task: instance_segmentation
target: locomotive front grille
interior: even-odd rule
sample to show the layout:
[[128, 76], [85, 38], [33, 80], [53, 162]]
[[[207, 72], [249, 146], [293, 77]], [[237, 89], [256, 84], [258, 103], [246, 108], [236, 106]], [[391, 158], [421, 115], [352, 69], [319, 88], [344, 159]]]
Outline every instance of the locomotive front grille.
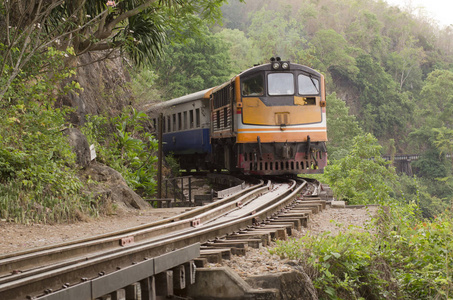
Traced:
[[323, 152], [317, 151], [313, 153], [315, 157], [305, 157], [305, 155], [302, 155], [303, 159], [292, 159], [274, 160], [271, 155], [264, 155], [262, 159], [258, 159], [258, 153], [254, 152], [244, 153], [243, 157], [246, 163], [244, 166], [246, 171], [269, 172], [278, 172], [300, 173], [304, 173], [308, 170], [317, 170], [319, 166], [317, 165], [323, 158]]
[[284, 161], [266, 162], [260, 161], [255, 163], [250, 161], [249, 166], [249, 170], [252, 171], [298, 171], [302, 172], [304, 170], [310, 170], [308, 169], [314, 170], [318, 167], [311, 161]]
[[290, 124], [290, 118], [289, 120], [290, 114], [287, 112], [283, 112], [285, 113], [275, 113], [275, 119], [276, 125], [285, 125]]

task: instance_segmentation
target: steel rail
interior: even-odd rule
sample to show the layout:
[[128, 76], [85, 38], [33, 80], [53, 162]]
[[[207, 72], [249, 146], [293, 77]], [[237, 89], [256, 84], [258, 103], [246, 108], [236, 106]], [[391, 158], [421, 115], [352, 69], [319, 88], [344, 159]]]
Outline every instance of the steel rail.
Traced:
[[170, 252], [183, 247], [203, 241], [207, 241], [250, 226], [273, 215], [287, 207], [306, 184], [306, 182], [297, 187], [294, 185], [285, 193], [276, 197], [266, 204], [261, 205], [253, 215], [248, 214], [236, 218], [222, 224], [217, 223], [204, 225], [199, 228], [191, 228], [186, 232], [176, 233], [169, 237], [159, 237], [146, 241], [142, 241], [129, 247], [117, 249], [103, 253], [93, 254], [77, 260], [60, 264], [57, 268], [48, 270], [40, 269], [30, 273], [27, 277], [17, 275], [14, 280], [0, 284], [0, 299], [23, 299], [28, 295], [34, 295], [45, 286], [49, 289], [56, 290], [64, 286], [70, 286], [80, 284], [82, 278], [88, 278], [93, 279], [105, 274], [111, 273], [137, 262]]
[[133, 238], [134, 242], [138, 242], [144, 240], [160, 235], [164, 234], [169, 231], [181, 230], [192, 226], [193, 220], [202, 217], [204, 222], [210, 215], [213, 217], [225, 213], [225, 207], [235, 206], [244, 199], [252, 198], [268, 189], [270, 185], [264, 186], [263, 180], [258, 184], [250, 187], [234, 195], [170, 218], [147, 224], [134, 227], [128, 229], [63, 243], [28, 250], [16, 253], [4, 255], [0, 259], [0, 283], [8, 281], [12, 273], [24, 273], [28, 270], [40, 265], [57, 262], [80, 256], [107, 250], [108, 249], [118, 249], [122, 247], [120, 241]]

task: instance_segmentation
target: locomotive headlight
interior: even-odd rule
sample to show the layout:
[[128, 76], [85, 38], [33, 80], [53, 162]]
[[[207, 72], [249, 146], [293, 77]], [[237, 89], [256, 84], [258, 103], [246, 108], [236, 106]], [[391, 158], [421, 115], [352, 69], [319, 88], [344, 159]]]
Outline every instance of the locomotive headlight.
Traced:
[[272, 65], [272, 67], [275, 71], [276, 70], [280, 68], [280, 63], [276, 62], [275, 61]]
[[289, 69], [289, 64], [287, 62], [283, 62], [282, 65], [282, 69], [286, 70]]

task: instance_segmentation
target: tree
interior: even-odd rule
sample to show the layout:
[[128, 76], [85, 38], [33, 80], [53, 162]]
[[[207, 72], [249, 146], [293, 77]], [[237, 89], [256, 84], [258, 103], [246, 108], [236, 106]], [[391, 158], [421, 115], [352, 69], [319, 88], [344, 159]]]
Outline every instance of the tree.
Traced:
[[165, 99], [177, 97], [193, 92], [216, 86], [228, 80], [231, 73], [231, 66], [228, 45], [219, 37], [211, 33], [206, 25], [199, 28], [200, 34], [196, 35], [189, 31], [185, 32], [186, 39], [185, 42], [176, 42], [166, 45], [163, 50], [165, 54], [161, 59], [159, 64], [155, 67], [158, 77], [156, 84], [162, 89], [162, 97]]
[[329, 160], [342, 158], [349, 153], [353, 145], [353, 139], [357, 136], [363, 134], [363, 133], [355, 116], [349, 114], [349, 109], [343, 100], [337, 98], [336, 93], [333, 93], [327, 96], [327, 124], [329, 141], [327, 145], [329, 156]]
[[450, 154], [453, 160], [453, 129], [449, 129], [445, 127], [441, 127], [443, 128], [433, 128], [433, 132], [435, 133], [435, 138], [434, 145], [439, 149], [441, 154]]
[[399, 90], [410, 90], [414, 89], [419, 90], [422, 82], [422, 73], [421, 66], [424, 61], [426, 55], [422, 48], [414, 48], [408, 47], [399, 52], [393, 52], [389, 54], [387, 60], [387, 64], [389, 71], [394, 77], [395, 81], [399, 83]]
[[328, 71], [353, 79], [358, 74], [359, 70], [356, 65], [355, 59], [348, 52], [348, 44], [344, 37], [336, 32], [332, 28], [327, 30], [322, 30], [318, 31], [310, 42], [314, 46], [315, 52], [314, 54], [320, 62], [316, 67], [325, 72]]
[[304, 37], [306, 35], [303, 30], [303, 24], [290, 17], [292, 12], [291, 6], [282, 6], [278, 11], [269, 9], [266, 5], [260, 10], [253, 13], [252, 18], [252, 22], [248, 30], [248, 36], [254, 43], [256, 48], [260, 49], [261, 62], [267, 61], [274, 56], [278, 56], [285, 60], [289, 60], [308, 65], [311, 63], [304, 61], [307, 55], [304, 49], [307, 48], [307, 43]]
[[428, 123], [431, 127], [435, 127], [439, 128], [443, 126], [449, 128], [453, 128], [453, 120], [451, 117], [453, 113], [453, 72], [446, 70], [435, 70], [429, 74], [421, 91], [421, 101], [419, 102], [420, 112], [420, 119]]
[[388, 167], [388, 162], [381, 158], [381, 151], [382, 147], [377, 143], [377, 139], [368, 133], [363, 135], [356, 136], [352, 141], [353, 145], [352, 149], [348, 155], [334, 162], [325, 168], [323, 179], [332, 188], [338, 199], [347, 200], [349, 204], [385, 203], [389, 199], [391, 191], [393, 193], [392, 182], [396, 181], [396, 177], [392, 167]]
[[233, 73], [237, 74], [244, 70], [253, 66], [255, 61], [257, 64], [261, 59], [259, 55], [259, 51], [249, 39], [245, 35], [245, 33], [237, 29], [224, 29], [215, 35], [219, 37], [227, 43], [228, 45], [231, 60]]
[[360, 100], [362, 107], [360, 114], [362, 123], [365, 130], [372, 132], [378, 137], [382, 137], [387, 133], [397, 133], [403, 136], [405, 125], [410, 121], [413, 107], [409, 102], [407, 94], [399, 93], [397, 86], [390, 75], [369, 55], [360, 55], [357, 59], [357, 65], [360, 71], [355, 82], [360, 92]]
[[[5, 94], [19, 75], [34, 58], [46, 52], [49, 47], [53, 47], [59, 50], [74, 49], [68, 53], [67, 65], [71, 65], [71, 58], [87, 52], [104, 50], [107, 58], [116, 48], [127, 52], [137, 64], [151, 61], [160, 53], [162, 45], [166, 38], [169, 28], [178, 33], [182, 29], [196, 31], [202, 20], [214, 20], [220, 16], [220, 6], [225, 0], [184, 1], [180, 0], [126, 0], [118, 1], [112, 6], [107, 6], [104, 0], [39, 0], [33, 1], [17, 0], [0, 3], [0, 23], [5, 24], [6, 32], [0, 35], [0, 47], [2, 87], [0, 91], [0, 101], [4, 98]], [[192, 18], [192, 14], [199, 14], [201, 18]], [[45, 72], [46, 68], [44, 63], [40, 72]]]
[[380, 33], [382, 27], [382, 23], [378, 20], [376, 15], [368, 10], [364, 9], [358, 15], [356, 20], [350, 24], [350, 25], [346, 30], [346, 36], [350, 43], [375, 57], [379, 57], [382, 51], [384, 45], [384, 41]]

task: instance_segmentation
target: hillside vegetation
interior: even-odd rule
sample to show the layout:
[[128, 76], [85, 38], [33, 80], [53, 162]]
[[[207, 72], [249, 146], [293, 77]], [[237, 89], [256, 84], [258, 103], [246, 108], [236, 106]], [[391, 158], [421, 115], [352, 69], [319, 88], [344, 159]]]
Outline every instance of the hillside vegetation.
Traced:
[[[453, 174], [453, 26], [441, 27], [432, 20], [412, 15], [381, 0], [321, 0], [229, 1], [132, 0], [114, 1], [116, 6], [106, 6], [105, 1], [69, 1], [59, 0], [33, 1], [5, 1], [0, 4], [0, 23], [5, 30], [0, 33], [0, 190], [0, 218], [5, 221], [26, 223], [71, 222], [113, 211], [117, 207], [106, 197], [99, 197], [88, 188], [101, 184], [81, 174], [85, 166], [80, 165], [65, 135], [68, 129], [78, 128], [97, 149], [97, 162], [110, 166], [120, 173], [131, 188], [144, 197], [153, 195], [155, 188], [155, 138], [149, 134], [150, 122], [139, 108], [152, 102], [166, 100], [220, 84], [252, 65], [266, 62], [273, 56], [312, 67], [325, 74], [327, 81], [328, 145], [329, 165], [319, 179], [331, 186], [337, 199], [353, 204], [381, 203], [383, 209], [376, 223], [376, 234], [359, 234], [354, 231], [335, 237], [327, 236], [283, 243], [274, 250], [281, 255], [300, 260], [310, 272], [321, 299], [451, 299], [453, 293], [452, 226]], [[415, 177], [399, 174], [380, 155], [421, 154], [412, 165]], [[118, 76], [128, 70], [132, 79], [128, 84], [128, 76]], [[114, 69], [108, 64], [114, 61], [120, 66]], [[97, 67], [87, 72], [89, 65]]]
[[[165, 42], [184, 35], [184, 31], [196, 32], [205, 21], [219, 19], [222, 0], [185, 2], [177, 0], [159, 1], [150, 0], [108, 1], [114, 5], [107, 6], [105, 0], [85, 1], [48, 0], [40, 1], [17, 0], [0, 2], [0, 24], [4, 30], [0, 31], [0, 107], [2, 114], [0, 121], [0, 220], [24, 223], [72, 222], [113, 212], [118, 206], [112, 197], [135, 198], [140, 198], [130, 188], [145, 197], [153, 195], [155, 188], [155, 154], [156, 142], [149, 132], [150, 122], [145, 114], [131, 107], [133, 103], [125, 66], [139, 67], [155, 64]], [[105, 164], [111, 168], [91, 168], [85, 153], [75, 155], [67, 135], [74, 130], [86, 134], [75, 143], [95, 145], [97, 153], [96, 164]], [[119, 179], [113, 188], [123, 184], [128, 186], [120, 192], [114, 192], [107, 182], [98, 182], [93, 178]], [[140, 206], [133, 199], [132, 207]], [[96, 175], [92, 172], [108, 172]]]
[[[136, 82], [142, 83], [136, 88], [137, 102], [153, 99], [168, 99], [220, 84], [235, 74], [257, 63], [265, 63], [273, 56], [309, 66], [326, 74], [328, 87], [328, 142], [329, 162], [333, 167], [336, 161], [347, 157], [354, 144], [354, 139], [368, 133], [375, 137], [381, 148], [373, 155], [420, 154], [421, 158], [412, 164], [418, 188], [414, 187], [411, 179], [400, 176], [393, 179], [394, 184], [401, 182], [405, 194], [418, 197], [424, 216], [432, 218], [451, 204], [453, 196], [452, 165], [446, 154], [453, 154], [453, 126], [451, 117], [453, 109], [453, 26], [441, 27], [432, 20], [415, 16], [383, 1], [369, 0], [336, 1], [332, 0], [273, 1], [272, 5], [256, 0], [244, 2], [232, 1], [222, 7], [223, 21], [216, 24], [207, 23], [195, 33], [185, 31], [182, 37], [178, 35], [163, 47], [164, 55], [160, 63], [143, 71], [133, 72]], [[330, 181], [338, 198], [355, 201], [353, 197]]]

